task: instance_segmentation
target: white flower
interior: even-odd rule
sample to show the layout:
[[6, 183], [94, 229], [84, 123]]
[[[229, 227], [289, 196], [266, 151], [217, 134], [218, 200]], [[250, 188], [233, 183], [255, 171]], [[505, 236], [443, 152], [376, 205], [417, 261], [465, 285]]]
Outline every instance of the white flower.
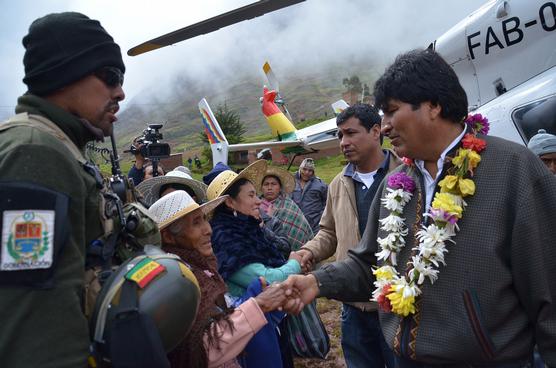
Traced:
[[434, 224], [432, 224], [418, 231], [416, 235], [419, 240], [420, 244], [419, 249], [422, 246], [426, 248], [433, 248], [440, 244], [444, 244], [445, 240], [450, 240], [450, 235], [443, 229]]
[[398, 189], [386, 188], [388, 192], [381, 200], [381, 201], [385, 208], [389, 210], [394, 212], [401, 213], [404, 207], [411, 198], [412, 194], [408, 192], [406, 192], [402, 189]]
[[403, 237], [398, 233], [390, 233], [384, 238], [377, 238], [377, 241], [379, 245], [382, 249], [386, 249], [394, 251], [398, 251], [405, 245], [405, 241]]
[[408, 283], [405, 277], [396, 280], [396, 282], [392, 284], [392, 289], [395, 291], [402, 291], [403, 298], [408, 298], [412, 296], [414, 297], [420, 295], [421, 291], [419, 287], [415, 284], [411, 285]]
[[381, 261], [384, 260], [385, 262], [389, 261], [392, 265], [396, 266], [397, 264], [397, 251], [395, 251], [388, 249], [382, 249], [382, 250], [374, 254], [377, 257], [377, 261]]
[[412, 193], [406, 191], [402, 191], [401, 194], [399, 194], [401, 198], [400, 197], [400, 201], [402, 205], [403, 206], [404, 206], [411, 200], [412, 194]]
[[[382, 249], [380, 252], [375, 253], [376, 258], [377, 256], [377, 261], [383, 261], [381, 260], [387, 261], [392, 253], [391, 250], [383, 248]], [[395, 265], [397, 264], [395, 263], [391, 263]]]
[[426, 264], [422, 258], [418, 256], [413, 256], [412, 259], [413, 268], [409, 271], [409, 275], [410, 279], [415, 279], [417, 271], [418, 273], [418, 277], [417, 284], [420, 285], [424, 282], [426, 276], [428, 277], [431, 284], [432, 284], [438, 279], [438, 275], [439, 271]]
[[407, 230], [404, 223], [405, 219], [398, 216], [394, 214], [390, 214], [390, 215], [384, 218], [379, 220], [381, 225], [381, 229], [390, 232], [395, 232], [399, 233], [403, 236], [407, 235]]

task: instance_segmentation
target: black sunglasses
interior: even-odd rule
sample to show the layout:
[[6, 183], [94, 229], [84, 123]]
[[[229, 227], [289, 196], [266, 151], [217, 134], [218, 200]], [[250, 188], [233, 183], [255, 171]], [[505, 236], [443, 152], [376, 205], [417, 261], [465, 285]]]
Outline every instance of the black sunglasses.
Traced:
[[92, 73], [97, 77], [105, 83], [108, 87], [112, 87], [123, 86], [124, 79], [124, 75], [122, 71], [115, 67], [104, 67]]

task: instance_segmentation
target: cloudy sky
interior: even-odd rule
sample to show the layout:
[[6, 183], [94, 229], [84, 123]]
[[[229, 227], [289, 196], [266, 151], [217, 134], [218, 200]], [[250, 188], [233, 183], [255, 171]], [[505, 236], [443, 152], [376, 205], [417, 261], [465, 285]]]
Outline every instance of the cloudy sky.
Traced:
[[[251, 70], [263, 80], [261, 65], [268, 59], [275, 70], [314, 70], [324, 61], [348, 62], [366, 55], [386, 64], [398, 53], [417, 47], [425, 47], [432, 41], [483, 4], [487, 0], [393, 0], [389, 1], [369, 0], [308, 0], [303, 3], [193, 39], [135, 57], [123, 56], [127, 68], [124, 88], [128, 97], [123, 107], [139, 94], [145, 95], [144, 91], [164, 98], [165, 87], [179, 76], [198, 79], [213, 84], [236, 75], [238, 70]], [[250, 3], [254, 0], [48, 0], [0, 0], [0, 54], [2, 58], [0, 73], [0, 119], [13, 113], [16, 98], [27, 90], [21, 80], [24, 74], [22, 60], [24, 51], [21, 40], [33, 20], [50, 12], [77, 11], [99, 20], [125, 52], [137, 44], [202, 20]]]

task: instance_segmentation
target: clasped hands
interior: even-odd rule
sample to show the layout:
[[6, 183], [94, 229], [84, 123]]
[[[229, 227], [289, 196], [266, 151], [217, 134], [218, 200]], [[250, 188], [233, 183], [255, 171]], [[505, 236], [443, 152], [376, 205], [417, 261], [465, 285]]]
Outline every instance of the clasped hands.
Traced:
[[289, 314], [299, 314], [305, 305], [309, 304], [315, 299], [319, 292], [318, 283], [315, 277], [311, 274], [307, 275], [291, 275], [285, 281], [268, 285], [255, 299], [261, 309], [264, 313], [276, 310], [284, 311]]

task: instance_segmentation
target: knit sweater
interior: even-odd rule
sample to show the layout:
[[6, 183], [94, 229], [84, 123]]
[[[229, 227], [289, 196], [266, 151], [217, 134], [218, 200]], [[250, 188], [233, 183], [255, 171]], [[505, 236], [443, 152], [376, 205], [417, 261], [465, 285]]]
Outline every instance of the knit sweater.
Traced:
[[[482, 160], [475, 172], [476, 193], [466, 198], [467, 206], [458, 224], [460, 230], [453, 239], [457, 243], [448, 245], [449, 252], [445, 257], [446, 265], [439, 268], [439, 279], [432, 286], [427, 280], [422, 286], [422, 293], [417, 302], [418, 314], [403, 318], [391, 313], [380, 312], [381, 325], [387, 342], [397, 354], [421, 362], [435, 364], [487, 364], [525, 361], [531, 357], [534, 344], [538, 344], [540, 352], [548, 366], [556, 366], [556, 280], [553, 275], [556, 268], [556, 228], [553, 223], [556, 216], [556, 179], [533, 154], [523, 147], [496, 137], [483, 137], [487, 142], [487, 147], [481, 154]], [[379, 228], [378, 220], [390, 215], [379, 200], [386, 193], [384, 181], [372, 205], [365, 233], [358, 247], [349, 252], [347, 260], [328, 265], [315, 272], [321, 295], [347, 301], [367, 301], [372, 292], [374, 278], [370, 267], [376, 264], [377, 236], [383, 237], [387, 234]], [[398, 258], [398, 272], [404, 273], [414, 244], [415, 223], [418, 215], [423, 212], [424, 195], [421, 175], [416, 169], [410, 172], [418, 186], [413, 197], [405, 207], [402, 216], [408, 225], [407, 246], [402, 249]], [[407, 165], [397, 170], [408, 171]]]

